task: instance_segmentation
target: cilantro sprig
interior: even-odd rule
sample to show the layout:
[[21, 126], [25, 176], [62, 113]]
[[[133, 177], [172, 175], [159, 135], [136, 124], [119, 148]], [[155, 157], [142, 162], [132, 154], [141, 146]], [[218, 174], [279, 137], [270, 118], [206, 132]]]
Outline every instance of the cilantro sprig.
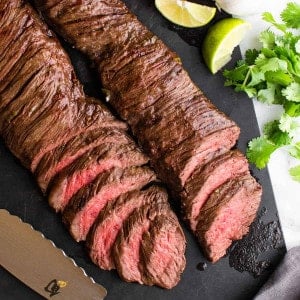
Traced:
[[[234, 69], [230, 70], [225, 70], [223, 74], [226, 79], [225, 86], [233, 86], [236, 92], [244, 92], [251, 98], [255, 98], [259, 101], [271, 105], [281, 105], [283, 108], [283, 113], [280, 119], [265, 124], [262, 136], [253, 139], [249, 142], [246, 154], [250, 162], [255, 164], [257, 168], [261, 169], [265, 167], [269, 161], [271, 156], [277, 149], [282, 148], [286, 149], [290, 155], [300, 160], [300, 141], [296, 141], [296, 132], [300, 129], [300, 125], [297, 121], [297, 117], [300, 117], [300, 36], [294, 29], [300, 29], [300, 4], [291, 1], [282, 12], [280, 16], [280, 22], [276, 21], [272, 14], [267, 12], [262, 15], [263, 20], [270, 24], [270, 28], [260, 33], [259, 40], [262, 46], [260, 50], [254, 49], [250, 49], [246, 51], [244, 59], [239, 61]], [[300, 182], [300, 165], [290, 169], [289, 172], [293, 179]]]

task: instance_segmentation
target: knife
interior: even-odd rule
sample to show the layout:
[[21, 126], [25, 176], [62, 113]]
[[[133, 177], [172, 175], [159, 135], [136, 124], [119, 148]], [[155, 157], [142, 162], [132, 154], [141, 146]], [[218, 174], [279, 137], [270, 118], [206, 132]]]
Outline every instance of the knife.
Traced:
[[96, 283], [93, 279], [87, 276], [84, 270], [76, 265], [75, 261], [70, 258], [61, 250], [56, 247], [53, 242], [47, 239], [39, 232], [33, 229], [29, 224], [25, 223], [19, 218], [10, 214], [7, 210], [0, 209], [0, 239], [1, 243], [0, 252], [0, 265], [24, 283], [46, 299], [60, 300], [61, 299], [83, 299], [87, 300], [92, 299], [104, 299], [107, 293], [104, 287]]

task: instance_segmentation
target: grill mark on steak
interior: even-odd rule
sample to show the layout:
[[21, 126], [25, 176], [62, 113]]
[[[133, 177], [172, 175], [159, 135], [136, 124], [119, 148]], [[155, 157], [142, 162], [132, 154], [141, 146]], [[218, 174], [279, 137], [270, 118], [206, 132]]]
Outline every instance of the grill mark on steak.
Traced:
[[159, 186], [154, 186], [142, 191], [136, 190], [120, 196], [114, 201], [110, 201], [101, 212], [87, 237], [87, 243], [90, 250], [90, 255], [94, 263], [103, 269], [108, 270], [115, 268], [115, 265], [113, 257], [112, 249], [118, 234], [124, 222], [131, 214], [134, 210], [146, 204], [150, 205], [153, 201], [158, 202], [167, 202], [167, 194], [165, 190], [158, 187]]
[[183, 231], [178, 224], [175, 215], [171, 213], [167, 215], [160, 215], [156, 216], [155, 220], [151, 223], [149, 231], [144, 232], [141, 244], [141, 257], [143, 258], [140, 263], [144, 271], [142, 278], [143, 282], [149, 285], [153, 285], [154, 284], [169, 289], [177, 285], [180, 278], [179, 276], [185, 267], [186, 262], [183, 254], [186, 248]]
[[96, 177], [96, 179], [88, 185], [80, 189], [71, 199], [63, 212], [63, 220], [75, 240], [78, 241], [85, 240], [89, 230], [99, 214], [106, 204], [123, 194], [133, 190], [140, 189], [142, 188], [150, 182], [155, 180], [156, 177], [152, 170], [147, 167], [131, 167], [125, 169], [115, 168], [103, 173]]
[[92, 130], [85, 131], [69, 140], [68, 142], [46, 153], [39, 163], [35, 172], [35, 176], [40, 187], [43, 192], [46, 192], [48, 185], [52, 178], [64, 168], [68, 166], [78, 158], [88, 151], [102, 144], [108, 143], [121, 144], [129, 143], [131, 140], [123, 130], [117, 128], [111, 127], [104, 128], [100, 127]]
[[138, 209], [134, 210], [128, 219], [124, 223], [118, 235], [113, 248], [113, 256], [119, 276], [124, 280], [130, 282], [138, 282], [143, 285], [142, 275], [144, 272], [144, 266], [140, 263], [141, 259], [140, 255], [142, 238], [144, 233], [148, 231], [151, 223], [152, 223], [157, 215], [167, 215], [171, 209], [167, 202], [157, 203], [154, 201], [149, 205], [147, 204]]
[[203, 205], [213, 191], [228, 180], [240, 176], [248, 171], [249, 166], [246, 158], [239, 150], [235, 150], [233, 151], [229, 151], [224, 154], [217, 157], [209, 162], [201, 168], [197, 169], [188, 180], [181, 195], [183, 211], [192, 231], [196, 230], [197, 221]]
[[251, 175], [247, 174], [246, 175], [229, 180], [214, 191], [210, 196], [202, 208], [197, 225], [196, 234], [207, 257], [213, 262], [215, 262], [225, 255], [227, 248], [231, 245], [232, 241], [240, 239], [249, 232], [249, 227], [256, 215], [260, 202], [262, 188]]
[[128, 144], [118, 145], [111, 143], [99, 146], [86, 153], [75, 161], [71, 166], [66, 168], [60, 173], [54, 177], [53, 181], [49, 187], [50, 191], [49, 198], [49, 204], [57, 211], [63, 211], [72, 196], [83, 186], [88, 184], [94, 180], [98, 174], [115, 167], [125, 168], [126, 167], [143, 165], [147, 163], [148, 159], [144, 154], [140, 152], [136, 145], [133, 142]]

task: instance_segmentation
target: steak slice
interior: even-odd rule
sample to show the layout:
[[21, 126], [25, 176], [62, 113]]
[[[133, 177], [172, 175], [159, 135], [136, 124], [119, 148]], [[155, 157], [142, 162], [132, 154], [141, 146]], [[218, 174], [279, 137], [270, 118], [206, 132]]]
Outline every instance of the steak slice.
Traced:
[[96, 177], [99, 174], [114, 167], [124, 168], [126, 167], [143, 165], [148, 162], [148, 158], [138, 149], [136, 145], [132, 142], [132, 143], [121, 145], [117, 145], [113, 143], [108, 143], [104, 145], [101, 145], [87, 152], [79, 158], [70, 166], [66, 168], [53, 179], [50, 187], [50, 192], [48, 200], [50, 205], [57, 211], [63, 211], [72, 196], [82, 187], [93, 181]]
[[168, 198], [166, 191], [158, 186], [153, 186], [143, 191], [136, 190], [122, 195], [114, 201], [109, 202], [99, 216], [88, 235], [87, 239], [87, 243], [90, 250], [90, 255], [93, 262], [103, 269], [108, 270], [115, 268], [112, 250], [118, 234], [124, 222], [134, 210], [146, 204], [150, 205], [153, 201], [158, 202], [166, 202]]
[[195, 231], [201, 209], [207, 199], [214, 190], [227, 181], [243, 174], [247, 172], [249, 167], [247, 160], [243, 154], [237, 150], [229, 151], [224, 154], [217, 157], [209, 162], [202, 168], [197, 169], [185, 184], [183, 192], [181, 193], [182, 205], [183, 211], [192, 231]]
[[156, 177], [152, 170], [147, 167], [130, 167], [125, 169], [115, 168], [107, 171], [97, 176], [95, 180], [86, 186], [82, 187], [71, 199], [63, 212], [63, 220], [75, 240], [78, 241], [85, 240], [90, 228], [105, 205], [122, 194], [126, 193], [133, 190], [140, 189], [150, 182], [155, 180]]
[[175, 215], [171, 212], [167, 215], [158, 215], [152, 223], [151, 221], [150, 230], [144, 233], [141, 242], [141, 262], [144, 272], [141, 280], [148, 285], [152, 285], [154, 284], [164, 288], [171, 289], [179, 282], [181, 273], [183, 272], [186, 263], [185, 256], [186, 243], [184, 235]]
[[38, 183], [43, 192], [45, 193], [52, 178], [64, 168], [68, 166], [78, 158], [91, 149], [103, 144], [108, 143], [122, 144], [129, 143], [130, 139], [123, 130], [115, 128], [103, 128], [99, 127], [82, 133], [74, 137], [66, 143], [46, 153], [40, 161], [36, 170], [35, 169], [35, 174]]
[[229, 180], [213, 192], [202, 208], [199, 218], [197, 226], [196, 234], [201, 245], [206, 255], [210, 261], [215, 262], [225, 255], [228, 248], [234, 240], [240, 239], [248, 232], [250, 224], [253, 222], [260, 204], [262, 192], [262, 188], [251, 175], [247, 174], [246, 175]]
[[143, 278], [142, 278], [144, 270], [143, 266], [141, 263], [141, 259], [140, 255], [142, 238], [144, 233], [148, 231], [153, 220], [159, 215], [168, 215], [170, 208], [168, 202], [158, 203], [154, 201], [149, 205], [147, 204], [140, 208], [135, 210], [125, 222], [122, 227], [119, 233], [113, 248], [114, 259], [118, 273], [123, 280], [130, 282], [138, 282], [143, 285]]

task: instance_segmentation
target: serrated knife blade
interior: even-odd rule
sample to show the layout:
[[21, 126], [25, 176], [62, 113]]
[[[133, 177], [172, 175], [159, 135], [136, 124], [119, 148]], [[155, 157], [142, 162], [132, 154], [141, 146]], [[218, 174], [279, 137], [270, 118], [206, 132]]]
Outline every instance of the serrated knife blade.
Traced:
[[74, 260], [66, 256], [64, 252], [56, 247], [53, 242], [47, 239], [39, 232], [33, 229], [31, 225], [25, 223], [19, 218], [10, 214], [7, 210], [0, 209], [0, 239], [1, 243], [0, 250], [0, 265], [39, 294], [45, 298], [57, 300], [78, 299], [104, 299], [107, 293], [104, 287], [94, 282], [94, 280], [86, 275], [83, 269], [77, 266]]

